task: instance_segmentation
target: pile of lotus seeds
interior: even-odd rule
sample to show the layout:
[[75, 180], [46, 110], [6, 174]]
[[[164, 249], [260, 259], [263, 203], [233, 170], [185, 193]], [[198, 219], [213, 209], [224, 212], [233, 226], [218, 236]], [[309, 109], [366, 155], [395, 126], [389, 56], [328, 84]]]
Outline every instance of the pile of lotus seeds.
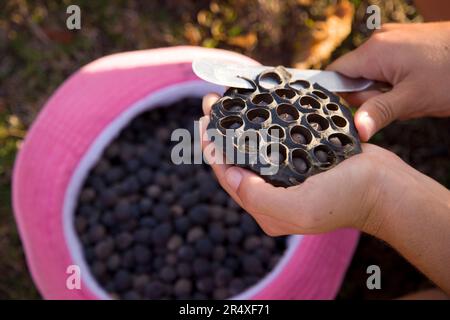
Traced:
[[226, 299], [241, 293], [252, 286], [273, 269], [286, 249], [286, 237], [273, 238], [265, 235], [253, 219], [231, 199], [219, 185], [208, 165], [189, 164], [175, 165], [170, 158], [172, 146], [176, 143], [170, 141], [171, 132], [178, 128], [187, 128], [193, 134], [194, 128], [193, 121], [201, 117], [201, 100], [196, 98], [186, 98], [172, 105], [153, 109], [136, 117], [105, 150], [101, 158], [90, 172], [80, 192], [75, 215], [75, 227], [87, 263], [93, 276], [101, 287], [113, 298], [122, 299]]

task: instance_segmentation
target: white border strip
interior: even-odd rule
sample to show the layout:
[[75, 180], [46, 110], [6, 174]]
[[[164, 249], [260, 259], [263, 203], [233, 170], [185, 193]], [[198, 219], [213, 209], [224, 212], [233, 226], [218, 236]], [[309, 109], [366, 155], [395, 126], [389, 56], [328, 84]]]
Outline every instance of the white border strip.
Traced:
[[[223, 92], [223, 87], [212, 84], [199, 80], [192, 80], [166, 87], [160, 90], [151, 93], [128, 108], [124, 111], [105, 128], [91, 145], [85, 154], [81, 159], [71, 178], [65, 195], [63, 207], [63, 228], [69, 253], [74, 263], [80, 267], [83, 279], [83, 282], [96, 297], [107, 300], [111, 299], [107, 292], [99, 285], [91, 273], [89, 268], [83, 256], [82, 246], [79, 240], [74, 227], [74, 212], [76, 208], [79, 193], [90, 170], [99, 159], [106, 148], [119, 134], [126, 125], [139, 114], [147, 110], [157, 106], [167, 106], [186, 97], [201, 97], [209, 92]], [[232, 299], [249, 299], [274, 279], [290, 259], [295, 249], [301, 241], [302, 236], [291, 236], [288, 242], [288, 249], [276, 267], [258, 283]]]

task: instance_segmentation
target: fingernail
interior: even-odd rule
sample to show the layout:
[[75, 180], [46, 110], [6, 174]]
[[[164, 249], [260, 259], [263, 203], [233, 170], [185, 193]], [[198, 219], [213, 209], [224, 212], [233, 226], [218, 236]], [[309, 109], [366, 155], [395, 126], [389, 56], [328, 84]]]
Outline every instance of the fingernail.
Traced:
[[359, 116], [359, 126], [364, 128], [365, 134], [365, 140], [369, 140], [371, 136], [375, 133], [376, 129], [376, 125], [375, 122], [371, 116], [366, 112], [362, 112]]
[[241, 174], [239, 169], [234, 167], [231, 167], [225, 172], [226, 180], [229, 186], [235, 191], [237, 190], [239, 186], [242, 179], [242, 174]]

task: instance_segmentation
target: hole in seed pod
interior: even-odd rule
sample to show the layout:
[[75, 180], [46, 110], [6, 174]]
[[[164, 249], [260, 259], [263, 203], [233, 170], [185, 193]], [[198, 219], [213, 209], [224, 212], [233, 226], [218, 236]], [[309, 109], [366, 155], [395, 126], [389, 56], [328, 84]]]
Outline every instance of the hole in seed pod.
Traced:
[[291, 99], [295, 97], [296, 95], [295, 91], [290, 89], [278, 89], [276, 90], [275, 91], [276, 95], [280, 97], [280, 98], [287, 99]]
[[328, 103], [326, 106], [326, 108], [330, 111], [338, 111], [339, 109], [338, 105], [335, 103]]
[[326, 99], [328, 98], [326, 94], [323, 92], [319, 90], [314, 90], [312, 93], [316, 96], [322, 99]]
[[334, 154], [330, 148], [324, 145], [320, 145], [320, 146], [315, 147], [313, 152], [318, 161], [323, 165], [330, 165], [334, 162], [335, 156], [334, 158]]
[[255, 90], [255, 88], [250, 89], [244, 88], [236, 88], [236, 92], [239, 94], [244, 95], [248, 95], [254, 92]]
[[287, 157], [287, 148], [282, 144], [272, 143], [268, 145], [267, 150], [267, 159], [268, 159], [270, 163], [277, 165], [281, 164], [281, 163], [285, 162], [285, 161]]
[[331, 118], [334, 124], [339, 127], [345, 127], [347, 124], [347, 122], [343, 117], [339, 116], [332, 116], [332, 118]]
[[299, 173], [303, 173], [307, 172], [310, 167], [309, 161], [308, 161], [306, 152], [304, 150], [300, 149], [294, 149], [292, 152], [292, 164], [295, 170]]
[[261, 74], [259, 78], [259, 85], [265, 89], [271, 89], [277, 86], [282, 83], [282, 80], [279, 74], [275, 72], [267, 72], [262, 74]]
[[220, 120], [220, 126], [225, 129], [236, 129], [242, 126], [243, 124], [243, 122], [241, 118], [237, 116], [228, 116]]
[[245, 108], [245, 102], [241, 99], [227, 99], [222, 102], [223, 109], [230, 112], [239, 112], [243, 109]]
[[290, 81], [289, 86], [296, 90], [307, 89], [312, 85], [307, 81], [305, 80], [297, 80], [292, 82], [291, 83]]
[[253, 152], [257, 152], [259, 150], [260, 142], [261, 138], [259, 133], [255, 130], [248, 130], [243, 133], [243, 134], [239, 136], [238, 141], [239, 150], [243, 151], [247, 153]]
[[273, 102], [273, 98], [270, 94], [266, 93], [261, 93], [263, 94], [258, 94], [253, 97], [252, 102], [253, 103], [257, 105], [267, 105]]
[[306, 128], [302, 126], [298, 125], [294, 126], [290, 129], [290, 134], [293, 141], [298, 144], [303, 144], [305, 145], [310, 143], [312, 139], [312, 135], [310, 131]]
[[269, 127], [267, 132], [270, 137], [277, 139], [282, 139], [285, 137], [285, 133], [283, 128], [281, 126], [277, 125], [273, 125]]
[[313, 97], [311, 96], [303, 96], [299, 101], [301, 106], [305, 108], [310, 108], [319, 109], [321, 105], [319, 101]]
[[330, 135], [328, 139], [334, 146], [339, 147], [345, 147], [353, 145], [352, 139], [347, 136], [347, 135], [340, 133], [336, 133], [331, 135]]
[[323, 117], [319, 115], [315, 114], [309, 114], [307, 118], [308, 123], [310, 124], [313, 129], [317, 131], [321, 131], [326, 130], [329, 126], [329, 124], [327, 120]]
[[297, 120], [299, 117], [299, 113], [298, 111], [293, 105], [289, 104], [281, 104], [277, 107], [276, 111], [277, 110], [278, 117], [282, 120], [286, 122], [291, 122]]
[[252, 109], [250, 110], [246, 113], [247, 117], [251, 122], [259, 124], [262, 123], [267, 120], [270, 116], [270, 112], [268, 110], [260, 108], [255, 108], [257, 109]]

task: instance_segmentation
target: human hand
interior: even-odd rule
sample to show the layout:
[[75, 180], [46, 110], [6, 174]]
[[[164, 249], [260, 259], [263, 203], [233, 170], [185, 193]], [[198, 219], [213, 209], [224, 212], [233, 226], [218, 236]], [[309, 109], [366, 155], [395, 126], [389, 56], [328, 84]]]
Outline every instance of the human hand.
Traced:
[[376, 32], [363, 44], [353, 51], [341, 57], [329, 65], [328, 69], [337, 71], [350, 77], [360, 77], [390, 83], [394, 88], [390, 91], [385, 93], [375, 90], [342, 95], [348, 102], [354, 105], [361, 105], [355, 115], [355, 124], [362, 140], [366, 141], [379, 130], [396, 119], [407, 119], [428, 116], [434, 116], [439, 117], [450, 116], [450, 94], [447, 87], [450, 82], [450, 22], [407, 24], [389, 24], [383, 25], [381, 30]]
[[[369, 228], [368, 223], [375, 224], [381, 209], [379, 203], [383, 203], [387, 188], [391, 180], [389, 176], [394, 171], [407, 171], [408, 166], [391, 152], [370, 144], [363, 144], [363, 153], [351, 157], [330, 170], [308, 178], [305, 182], [297, 186], [286, 188], [277, 188], [266, 182], [259, 176], [254, 173], [244, 169], [223, 164], [216, 164], [217, 157], [222, 157], [221, 152], [215, 152], [214, 157], [210, 156], [210, 142], [203, 139], [203, 145], [205, 156], [212, 167], [221, 185], [234, 199], [241, 206], [254, 217], [267, 234], [272, 235], [319, 233], [343, 227], [355, 227], [361, 229]], [[203, 109], [206, 116], [201, 119], [202, 137], [208, 124], [211, 106], [218, 98], [217, 94], [206, 95], [203, 101]], [[390, 197], [401, 197], [402, 189], [390, 186]]]

